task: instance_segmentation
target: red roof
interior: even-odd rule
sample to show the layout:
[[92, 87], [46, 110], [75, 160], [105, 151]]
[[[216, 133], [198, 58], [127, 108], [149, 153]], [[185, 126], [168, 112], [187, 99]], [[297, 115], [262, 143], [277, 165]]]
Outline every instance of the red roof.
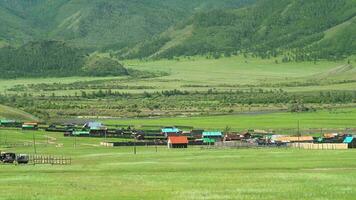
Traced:
[[188, 138], [185, 136], [171, 136], [169, 137], [168, 138], [168, 143], [175, 144], [188, 144]]

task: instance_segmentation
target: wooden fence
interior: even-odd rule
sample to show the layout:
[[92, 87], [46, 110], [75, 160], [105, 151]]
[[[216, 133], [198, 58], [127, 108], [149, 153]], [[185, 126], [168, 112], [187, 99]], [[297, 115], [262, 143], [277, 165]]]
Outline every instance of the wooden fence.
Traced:
[[258, 144], [254, 143], [249, 143], [237, 141], [226, 141], [224, 142], [215, 142], [215, 143], [214, 147], [219, 148], [257, 148], [258, 146]]
[[73, 160], [69, 157], [60, 156], [42, 155], [30, 155], [29, 158], [29, 164], [34, 164], [34, 165], [39, 164], [43, 164], [60, 165], [71, 165], [72, 161]]
[[293, 148], [307, 149], [320, 150], [339, 150], [348, 149], [348, 145], [347, 144], [339, 143], [319, 143], [321, 144], [315, 143], [292, 143], [287, 145]]

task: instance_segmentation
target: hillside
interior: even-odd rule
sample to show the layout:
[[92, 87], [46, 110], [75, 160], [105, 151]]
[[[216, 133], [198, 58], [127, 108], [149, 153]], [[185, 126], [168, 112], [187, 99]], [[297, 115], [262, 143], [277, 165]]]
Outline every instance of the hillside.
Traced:
[[117, 61], [113, 59], [105, 57], [100, 57], [93, 55], [89, 55], [84, 51], [78, 48], [73, 47], [64, 42], [58, 41], [41, 41], [39, 42], [30, 42], [18, 48], [7, 47], [5, 48], [0, 48], [0, 78], [34, 77], [43, 77], [48, 76], [52, 77], [73, 76], [79, 76], [83, 75], [90, 76], [105, 76], [114, 75], [112, 76], [128, 75], [127, 70]]
[[3, 40], [14, 45], [20, 45], [27, 42], [40, 39], [47, 39], [64, 40], [78, 46], [93, 49], [105, 48], [106, 49], [118, 49], [135, 44], [138, 42], [146, 40], [164, 31], [169, 27], [177, 23], [196, 12], [205, 11], [218, 8], [235, 8], [247, 3], [253, 2], [254, 0], [162, 0], [137, 1], [117, 0], [23, 0], [1, 0], [0, 5], [0, 41]]
[[2, 105], [0, 105], [0, 119], [7, 119], [22, 120], [37, 121], [40, 120], [36, 117], [30, 114], [20, 110], [10, 107]]
[[247, 8], [233, 9], [222, 9], [198, 13], [181, 24], [152, 39], [147, 41], [124, 53], [119, 52], [120, 56], [128, 58], [142, 58], [146, 57], [165, 58], [171, 58], [175, 56], [188, 56], [210, 54], [216, 58], [222, 54], [228, 55], [248, 52], [260, 57], [265, 58], [280, 55], [284, 56], [283, 61], [293, 61], [312, 60], [322, 58], [339, 59], [356, 53], [356, 7], [356, 0], [342, 0], [336, 1], [318, 0], [314, 1], [292, 0], [279, 1], [273, 0], [262, 0]]

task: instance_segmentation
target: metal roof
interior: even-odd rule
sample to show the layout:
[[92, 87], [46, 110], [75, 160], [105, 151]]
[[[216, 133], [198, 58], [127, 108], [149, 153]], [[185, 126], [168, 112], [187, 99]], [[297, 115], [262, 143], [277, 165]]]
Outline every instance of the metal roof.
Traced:
[[222, 136], [222, 132], [221, 132], [215, 131], [217, 132], [203, 132], [202, 136], [203, 134], [203, 138], [205, 136], [216, 136], [221, 137]]
[[352, 142], [353, 141], [353, 137], [349, 136], [350, 137], [346, 137], [343, 142], [344, 143], [348, 144]]
[[177, 128], [164, 128], [160, 130], [162, 131], [160, 132], [165, 133], [177, 133], [181, 131]]
[[188, 138], [185, 136], [171, 136], [169, 137], [168, 138], [168, 143], [175, 144], [188, 144]]

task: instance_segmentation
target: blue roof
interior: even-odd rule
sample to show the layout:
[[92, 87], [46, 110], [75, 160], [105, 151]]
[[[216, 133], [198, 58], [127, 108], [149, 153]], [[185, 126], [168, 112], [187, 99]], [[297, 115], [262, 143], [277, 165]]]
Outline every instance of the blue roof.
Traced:
[[348, 144], [352, 142], [353, 141], [353, 137], [349, 137], [351, 136], [347, 137], [346, 137], [343, 142], [344, 143]]
[[217, 137], [215, 136], [221, 137], [222, 136], [222, 132], [215, 131], [217, 132], [203, 132], [203, 137], [206, 136], [214, 136]]
[[164, 128], [160, 130], [162, 131], [160, 132], [165, 133], [177, 133], [181, 131], [177, 128]]

